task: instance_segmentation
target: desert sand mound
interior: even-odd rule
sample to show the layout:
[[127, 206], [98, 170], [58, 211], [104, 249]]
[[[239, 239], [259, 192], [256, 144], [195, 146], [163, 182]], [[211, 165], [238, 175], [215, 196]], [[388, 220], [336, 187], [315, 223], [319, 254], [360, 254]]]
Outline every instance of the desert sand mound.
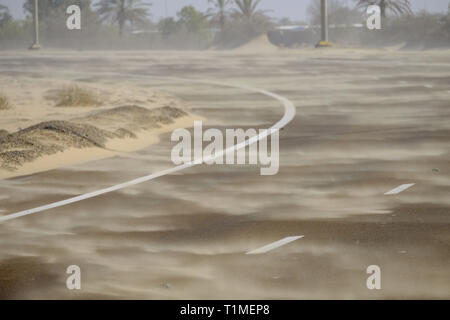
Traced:
[[184, 111], [170, 106], [152, 109], [148, 109], [133, 105], [99, 111], [67, 121], [46, 121], [12, 133], [2, 130], [0, 134], [0, 169], [13, 170], [44, 155], [48, 155], [63, 151], [69, 148], [78, 148], [95, 147], [104, 148], [107, 141], [114, 138], [135, 138], [137, 131], [158, 128], [163, 125], [172, 124], [177, 119], [187, 115]]
[[110, 131], [126, 130], [134, 133], [140, 130], [145, 130], [159, 128], [163, 125], [167, 125], [173, 123], [173, 120], [187, 115], [187, 113], [177, 108], [168, 106], [152, 109], [148, 109], [134, 105], [126, 105], [128, 106], [123, 106], [91, 113], [87, 115], [73, 119], [76, 122], [84, 124], [90, 124], [95, 126], [99, 126]]
[[260, 36], [237, 48], [233, 50], [236, 51], [241, 52], [258, 53], [275, 52], [279, 50], [279, 48], [271, 43], [269, 39], [267, 34], [265, 33]]

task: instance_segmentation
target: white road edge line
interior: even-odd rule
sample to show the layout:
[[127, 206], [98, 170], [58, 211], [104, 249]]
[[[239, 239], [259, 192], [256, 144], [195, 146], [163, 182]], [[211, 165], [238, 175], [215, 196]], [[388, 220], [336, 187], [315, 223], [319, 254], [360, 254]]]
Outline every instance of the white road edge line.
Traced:
[[[295, 117], [296, 109], [294, 105], [291, 101], [284, 97], [268, 91], [260, 89], [212, 81], [208, 81], [193, 79], [189, 79], [170, 77], [164, 77], [127, 74], [127, 76], [138, 78], [145, 78], [152, 77], [157, 78], [174, 79], [184, 81], [195, 82], [204, 84], [221, 86], [241, 89], [258, 93], [274, 98], [283, 104], [285, 112], [282, 118], [275, 124], [267, 130], [243, 142], [228, 148], [221, 152], [202, 160], [205, 162], [220, 157], [227, 153], [236, 151], [261, 140], [284, 127]], [[0, 224], [4, 222], [51, 209], [64, 206], [109, 193], [145, 182], [201, 164], [199, 161], [192, 161], [187, 163], [155, 173], [154, 173], [126, 182], [106, 188], [84, 194], [60, 201], [14, 213], [0, 217]], [[118, 73], [102, 73], [102, 75], [109, 75], [124, 76], [124, 74]]]
[[410, 188], [416, 184], [414, 183], [410, 183], [412, 184], [404, 184], [397, 187], [383, 194], [386, 195], [395, 195], [400, 193]]
[[294, 236], [286, 237], [282, 239], [257, 249], [250, 251], [246, 253], [247, 255], [260, 254], [265, 253], [297, 240], [305, 237], [302, 235], [300, 236]]

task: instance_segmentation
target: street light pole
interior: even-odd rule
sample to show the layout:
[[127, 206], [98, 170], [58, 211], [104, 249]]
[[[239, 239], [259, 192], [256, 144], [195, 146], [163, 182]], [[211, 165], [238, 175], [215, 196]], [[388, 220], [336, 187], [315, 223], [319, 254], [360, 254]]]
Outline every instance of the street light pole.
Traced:
[[39, 40], [39, 27], [38, 8], [38, 0], [34, 0], [34, 12], [33, 16], [34, 28], [34, 43], [30, 48], [30, 50], [38, 50], [40, 49]]
[[327, 0], [320, 0], [321, 2], [321, 39], [317, 45], [315, 46], [318, 47], [329, 47], [333, 45], [329, 42], [328, 29], [328, 5]]
[[321, 0], [321, 41], [328, 42], [328, 9], [327, 0]]

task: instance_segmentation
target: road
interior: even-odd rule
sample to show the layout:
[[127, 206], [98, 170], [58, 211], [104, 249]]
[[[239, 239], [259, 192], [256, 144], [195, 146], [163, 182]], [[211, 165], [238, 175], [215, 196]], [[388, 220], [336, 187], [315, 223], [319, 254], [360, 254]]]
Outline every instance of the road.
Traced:
[[[280, 173], [274, 176], [260, 176], [257, 166], [197, 166], [141, 184], [67, 206], [0, 224], [0, 297], [5, 298], [165, 298], [173, 299], [248, 298], [296, 299], [315, 298], [449, 298], [449, 172], [450, 138], [449, 107], [450, 58], [442, 52], [415, 53], [380, 50], [335, 49], [328, 51], [283, 51], [278, 54], [239, 54], [230, 52], [104, 53], [81, 53], [3, 54], [0, 58], [0, 71], [7, 73], [42, 72], [41, 76], [71, 78], [74, 71], [87, 73], [79, 81], [123, 82], [125, 86], [149, 87], [175, 94], [186, 102], [194, 113], [206, 117], [206, 126], [217, 128], [268, 128], [283, 116], [283, 111], [273, 99], [239, 89], [164, 79], [174, 77], [198, 79], [218, 79], [222, 82], [267, 89], [292, 101], [297, 109], [297, 116], [280, 134]], [[171, 167], [169, 135], [164, 135], [159, 144], [134, 153], [0, 182], [0, 214], [18, 212], [110, 186]], [[70, 291], [65, 288], [66, 267], [73, 264], [80, 265], [82, 273], [82, 291]], [[366, 268], [371, 265], [381, 266], [382, 290], [368, 290]], [[305, 236], [261, 254], [244, 254], [293, 236]], [[109, 72], [150, 76], [145, 80], [129, 77], [101, 76]], [[391, 189], [415, 183], [396, 194], [386, 195]]]

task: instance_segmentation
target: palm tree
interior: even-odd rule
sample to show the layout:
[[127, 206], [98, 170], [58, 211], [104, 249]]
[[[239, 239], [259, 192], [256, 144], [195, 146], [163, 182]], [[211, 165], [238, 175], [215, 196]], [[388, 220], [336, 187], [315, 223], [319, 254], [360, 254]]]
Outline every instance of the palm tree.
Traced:
[[387, 10], [389, 10], [395, 14], [399, 15], [406, 14], [412, 14], [411, 6], [410, 4], [410, 0], [357, 0], [357, 8], [364, 8], [370, 5], [378, 5], [380, 8], [382, 18], [386, 17]]
[[231, 2], [231, 0], [208, 0], [208, 3], [212, 3], [214, 7], [209, 9], [208, 12], [208, 16], [212, 17], [213, 22], [214, 21], [218, 21], [221, 31], [223, 31], [225, 26], [227, 14], [227, 7]]
[[264, 11], [256, 9], [258, 8], [256, 7], [260, 4], [261, 0], [235, 0], [235, 3], [238, 8], [233, 11], [236, 15], [249, 21], [252, 20], [257, 17], [264, 15]]
[[97, 12], [100, 17], [100, 21], [108, 21], [112, 24], [117, 23], [119, 28], [119, 34], [122, 38], [124, 28], [127, 22], [131, 24], [144, 23], [149, 14], [147, 6], [152, 6], [148, 3], [144, 3], [140, 0], [99, 0], [101, 1], [94, 6], [98, 7]]

